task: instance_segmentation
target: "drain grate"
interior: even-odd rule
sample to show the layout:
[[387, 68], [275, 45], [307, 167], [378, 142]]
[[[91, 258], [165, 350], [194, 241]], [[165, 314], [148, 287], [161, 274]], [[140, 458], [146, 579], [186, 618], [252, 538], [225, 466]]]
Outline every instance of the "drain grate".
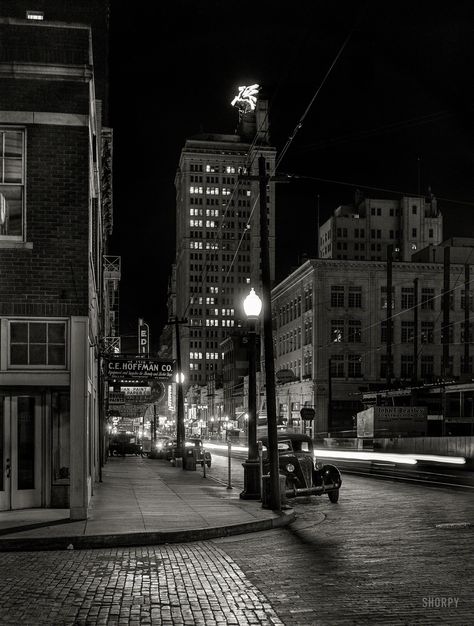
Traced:
[[435, 527], [439, 529], [456, 529], [469, 528], [474, 526], [474, 523], [466, 522], [460, 522], [456, 523], [444, 523], [436, 524]]

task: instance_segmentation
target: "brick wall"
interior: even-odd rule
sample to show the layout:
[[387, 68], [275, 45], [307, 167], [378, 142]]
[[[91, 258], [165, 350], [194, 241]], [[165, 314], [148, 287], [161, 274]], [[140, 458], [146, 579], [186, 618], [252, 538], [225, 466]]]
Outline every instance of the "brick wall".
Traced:
[[0, 249], [0, 315], [88, 315], [88, 179], [88, 129], [84, 127], [68, 127], [37, 125], [27, 127], [27, 151], [26, 200], [27, 241], [33, 243], [33, 249]]
[[89, 111], [89, 98], [88, 87], [84, 83], [64, 81], [54, 81], [7, 79], [2, 79], [0, 91], [0, 110], [11, 111], [61, 112], [87, 115]]

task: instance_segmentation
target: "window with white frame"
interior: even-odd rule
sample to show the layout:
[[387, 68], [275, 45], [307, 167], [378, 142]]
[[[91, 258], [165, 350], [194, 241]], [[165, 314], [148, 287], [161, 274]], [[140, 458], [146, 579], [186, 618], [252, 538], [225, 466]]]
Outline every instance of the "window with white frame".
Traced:
[[25, 150], [24, 131], [11, 129], [0, 129], [0, 240], [22, 240], [24, 235], [24, 164]]
[[9, 328], [9, 367], [41, 366], [55, 368], [66, 368], [66, 322], [38, 321], [10, 321]]

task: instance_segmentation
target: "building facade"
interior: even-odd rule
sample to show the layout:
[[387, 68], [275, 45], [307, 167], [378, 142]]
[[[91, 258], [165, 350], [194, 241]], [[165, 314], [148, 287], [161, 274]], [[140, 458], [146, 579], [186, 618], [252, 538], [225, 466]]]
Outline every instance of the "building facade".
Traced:
[[[102, 128], [100, 103], [95, 98], [91, 29], [85, 25], [0, 18], [0, 143], [1, 147], [0, 214], [0, 482], [0, 510], [35, 507], [69, 507], [71, 519], [85, 519], [95, 480], [99, 477], [103, 452], [102, 387], [99, 364], [104, 332], [109, 333], [114, 321], [107, 325], [104, 311], [105, 285], [102, 261], [111, 227], [111, 131]], [[110, 190], [102, 195], [104, 185]]]
[[[176, 315], [188, 323], [182, 330], [181, 354], [183, 370], [189, 384], [205, 385], [209, 376], [222, 374], [223, 359], [221, 343], [244, 319], [243, 301], [253, 285], [257, 290], [260, 283], [259, 207], [258, 156], [264, 156], [268, 173], [274, 172], [275, 149], [266, 143], [268, 134], [261, 131], [268, 127], [265, 102], [258, 103], [254, 122], [243, 119], [241, 135], [203, 134], [187, 140], [181, 154], [178, 171], [175, 179], [177, 220], [176, 245]], [[274, 275], [275, 241], [275, 221], [274, 182], [269, 182], [267, 204], [272, 279]]]
[[341, 206], [336, 209], [333, 216], [319, 228], [319, 257], [346, 260], [384, 261], [387, 257], [387, 246], [390, 245], [399, 250], [399, 259], [405, 261], [410, 261], [413, 254], [427, 246], [441, 244], [443, 237], [443, 225], [442, 216], [437, 206], [436, 198], [430, 194], [429, 197], [403, 197], [399, 199], [376, 199], [364, 198], [358, 191], [353, 205]]
[[[329, 260], [309, 260], [274, 288], [272, 292], [274, 324], [276, 371], [289, 369], [297, 380], [277, 384], [277, 405], [280, 421], [290, 421], [292, 408], [294, 416], [298, 417], [296, 408], [306, 401], [316, 408], [315, 422], [299, 425], [314, 434], [350, 431], [353, 427], [352, 417], [361, 409], [360, 394], [370, 389], [387, 388], [387, 264], [380, 262]], [[442, 377], [455, 380], [463, 376], [472, 376], [472, 297], [465, 264], [450, 264], [448, 288], [445, 267], [440, 263], [421, 262], [417, 263], [395, 262], [392, 267], [392, 370], [394, 386], [402, 386], [413, 381], [432, 382]], [[448, 320], [443, 305], [445, 291], [449, 293]], [[466, 333], [466, 312], [469, 319]]]

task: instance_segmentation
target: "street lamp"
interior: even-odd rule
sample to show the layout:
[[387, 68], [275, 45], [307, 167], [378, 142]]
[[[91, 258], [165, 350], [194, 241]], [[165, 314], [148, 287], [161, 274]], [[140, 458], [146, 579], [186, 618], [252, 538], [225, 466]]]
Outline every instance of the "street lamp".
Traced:
[[243, 463], [244, 471], [244, 490], [240, 493], [240, 498], [245, 499], [261, 499], [260, 488], [259, 464], [257, 442], [257, 420], [256, 413], [257, 409], [256, 405], [257, 401], [256, 388], [256, 324], [262, 308], [262, 301], [252, 288], [249, 294], [245, 299], [243, 304], [245, 313], [248, 320], [248, 374], [249, 378], [248, 391], [248, 426], [247, 430], [248, 444], [248, 459]]

